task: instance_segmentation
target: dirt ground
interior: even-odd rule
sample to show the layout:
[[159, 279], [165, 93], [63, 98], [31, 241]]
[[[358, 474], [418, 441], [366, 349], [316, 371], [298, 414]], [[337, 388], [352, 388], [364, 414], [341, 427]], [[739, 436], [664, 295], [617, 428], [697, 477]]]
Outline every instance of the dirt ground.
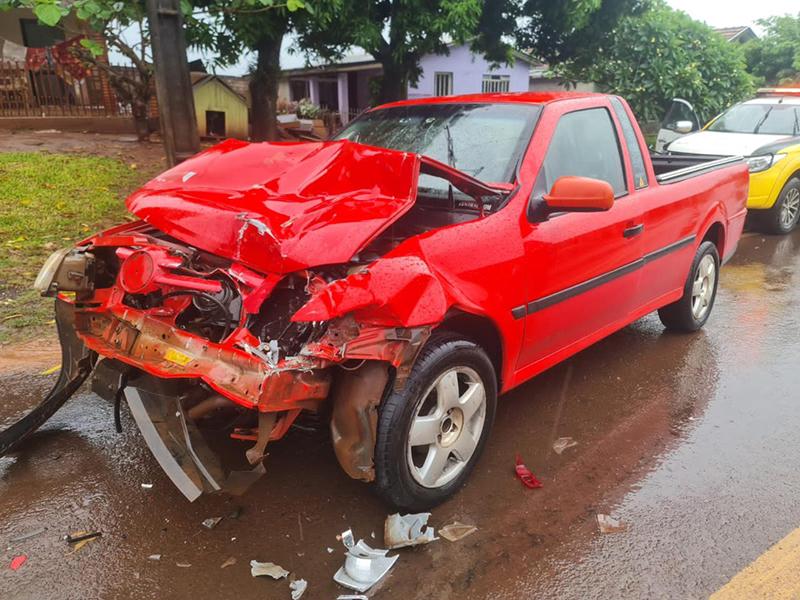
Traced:
[[[502, 397], [488, 447], [469, 483], [451, 500], [431, 512], [435, 528], [456, 520], [479, 527], [475, 534], [455, 544], [442, 539], [420, 548], [404, 549], [390, 574], [367, 594], [372, 598], [434, 599], [493, 598], [705, 598], [800, 522], [799, 444], [800, 322], [800, 232], [785, 238], [748, 235], [722, 274], [718, 302], [705, 329], [693, 335], [668, 335], [652, 314]], [[344, 556], [336, 535], [349, 527], [369, 544], [380, 548], [386, 509], [365, 485], [348, 479], [337, 466], [326, 428], [311, 423], [268, 447], [267, 474], [244, 497], [205, 496], [190, 505], [160, 470], [127, 412], [123, 412], [123, 434], [114, 433], [111, 405], [84, 389], [16, 453], [0, 459], [0, 589], [2, 598], [289, 598], [288, 582], [250, 577], [249, 560], [274, 561], [310, 583], [304, 599], [333, 598], [348, 592], [331, 581]], [[52, 357], [34, 354], [29, 365], [19, 349], [19, 361], [6, 354], [0, 378], [0, 428], [10, 423], [45, 394], [54, 376], [41, 374]], [[518, 452], [544, 485], [543, 489], [527, 490], [514, 478], [514, 457]], [[61, 536], [79, 530], [102, 531], [102, 537], [73, 553]], [[624, 532], [603, 535], [597, 531], [596, 514], [612, 514], [628, 526]], [[579, 444], [557, 455], [552, 442], [565, 435]], [[212, 531], [200, 525], [205, 518], [225, 517]], [[8, 568], [13, 556], [29, 557], [18, 571]], [[231, 453], [245, 448], [230, 441]]]
[[129, 135], [64, 132], [56, 130], [46, 130], [14, 131], [0, 130], [0, 152], [27, 152], [44, 151], [52, 153], [72, 153], [93, 155], [119, 159], [129, 164], [133, 163], [146, 172], [159, 172], [167, 167], [161, 143], [156, 139], [148, 143], [139, 143], [135, 136]]

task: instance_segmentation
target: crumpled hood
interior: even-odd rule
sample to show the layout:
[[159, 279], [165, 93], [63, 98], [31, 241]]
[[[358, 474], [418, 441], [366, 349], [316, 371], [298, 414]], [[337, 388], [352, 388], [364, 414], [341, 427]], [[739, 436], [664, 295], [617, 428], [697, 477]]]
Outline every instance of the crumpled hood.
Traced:
[[163, 232], [187, 244], [246, 265], [263, 273], [285, 273], [309, 267], [346, 262], [414, 204], [421, 157], [414, 154], [372, 147], [346, 141], [295, 143], [250, 143], [234, 140], [227, 140], [163, 173], [132, 194], [125, 203], [130, 211]]
[[670, 152], [719, 156], [752, 156], [759, 148], [787, 138], [785, 135], [774, 135], [718, 132], [712, 131], [701, 131], [696, 133], [687, 135], [677, 139], [668, 145], [666, 150]]

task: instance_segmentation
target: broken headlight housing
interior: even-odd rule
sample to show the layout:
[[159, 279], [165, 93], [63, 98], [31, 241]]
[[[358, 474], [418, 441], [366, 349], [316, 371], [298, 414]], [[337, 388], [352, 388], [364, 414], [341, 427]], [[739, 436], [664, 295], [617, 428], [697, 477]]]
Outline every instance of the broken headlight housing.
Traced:
[[92, 290], [94, 285], [94, 275], [95, 259], [94, 255], [80, 248], [68, 248], [53, 252], [43, 265], [34, 283], [34, 289], [38, 290], [43, 296], [50, 296], [62, 291], [83, 292]]

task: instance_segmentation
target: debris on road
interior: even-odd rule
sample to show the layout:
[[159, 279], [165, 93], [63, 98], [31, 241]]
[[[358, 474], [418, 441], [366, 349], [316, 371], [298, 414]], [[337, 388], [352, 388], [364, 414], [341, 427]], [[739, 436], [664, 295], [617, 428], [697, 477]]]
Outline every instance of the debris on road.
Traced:
[[561, 437], [556, 440], [553, 444], [552, 448], [557, 454], [561, 455], [563, 451], [567, 449], [578, 445], [577, 441], [570, 437]]
[[202, 526], [210, 530], [214, 528], [222, 521], [223, 517], [211, 517], [213, 518], [208, 518], [203, 521]]
[[27, 561], [27, 555], [18, 555], [11, 560], [10, 566], [11, 570], [16, 571], [21, 568], [23, 564]]
[[252, 559], [250, 562], [252, 577], [267, 576], [277, 580], [288, 576], [289, 572], [280, 566], [270, 562], [260, 562]]
[[58, 364], [43, 371], [39, 374], [45, 376], [53, 374], [61, 370], [61, 364]]
[[303, 579], [298, 579], [291, 582], [289, 586], [291, 590], [291, 596], [292, 600], [299, 600], [306, 590], [308, 585], [307, 581]]
[[431, 513], [423, 513], [403, 515], [396, 513], [387, 517], [384, 529], [384, 543], [389, 549], [393, 549], [424, 544], [436, 540], [434, 528], [426, 526]]
[[477, 531], [477, 527], [473, 525], [467, 525], [456, 521], [453, 523], [445, 526], [439, 529], [439, 535], [451, 542], [457, 542]]
[[365, 592], [386, 575], [400, 556], [387, 557], [388, 549], [373, 549], [361, 540], [356, 543], [353, 542], [354, 538], [351, 530], [347, 530], [341, 534], [340, 538], [347, 549], [345, 563], [335, 574], [333, 578], [336, 583], [359, 592]]
[[326, 549], [329, 554], [332, 554], [334, 551], [334, 549], [329, 547], [326, 548]]
[[180, 568], [189, 568], [192, 566], [191, 563], [187, 563], [179, 562], [180, 563], [176, 563], [176, 566]]
[[9, 543], [16, 543], [24, 541], [30, 539], [39, 535], [44, 532], [45, 532], [46, 528], [40, 528], [35, 530], [21, 534], [13, 538], [9, 539]]
[[102, 536], [102, 532], [87, 532], [81, 531], [66, 535], [64, 538], [67, 543], [72, 544], [76, 544], [80, 542], [87, 541]]
[[147, 557], [147, 559], [153, 561], [160, 561], [162, 555], [160, 554], [152, 554]]
[[101, 532], [91, 532], [80, 531], [64, 536], [64, 540], [73, 548], [68, 554], [73, 554], [79, 551], [90, 542], [103, 535]]
[[368, 600], [367, 596], [362, 594], [358, 594], [352, 595], [345, 594], [343, 595], [339, 595], [336, 600]]
[[228, 557], [222, 564], [220, 568], [223, 569], [227, 568], [227, 567], [235, 565], [237, 563], [237, 559], [234, 557]]
[[243, 508], [240, 506], [238, 506], [230, 513], [227, 516], [228, 519], [239, 519], [243, 512]]
[[517, 453], [515, 461], [515, 471], [517, 476], [526, 487], [530, 489], [542, 488], [543, 485], [534, 475], [522, 461], [521, 456]]
[[141, 486], [142, 489], [148, 489], [146, 490], [152, 489], [154, 484], [150, 483], [142, 483]]
[[597, 514], [596, 517], [598, 525], [599, 531], [604, 534], [621, 532], [627, 530], [627, 525], [619, 520], [605, 514]]

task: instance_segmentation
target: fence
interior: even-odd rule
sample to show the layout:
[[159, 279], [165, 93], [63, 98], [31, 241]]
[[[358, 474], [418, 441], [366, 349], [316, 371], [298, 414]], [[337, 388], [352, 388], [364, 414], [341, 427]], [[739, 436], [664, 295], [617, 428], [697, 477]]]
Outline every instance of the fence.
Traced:
[[123, 116], [132, 114], [130, 104], [119, 102], [110, 87], [107, 76], [94, 69], [81, 79], [76, 78], [57, 66], [43, 65], [37, 70], [27, 69], [24, 63], [0, 61], [0, 117], [50, 117], [73, 116]]

